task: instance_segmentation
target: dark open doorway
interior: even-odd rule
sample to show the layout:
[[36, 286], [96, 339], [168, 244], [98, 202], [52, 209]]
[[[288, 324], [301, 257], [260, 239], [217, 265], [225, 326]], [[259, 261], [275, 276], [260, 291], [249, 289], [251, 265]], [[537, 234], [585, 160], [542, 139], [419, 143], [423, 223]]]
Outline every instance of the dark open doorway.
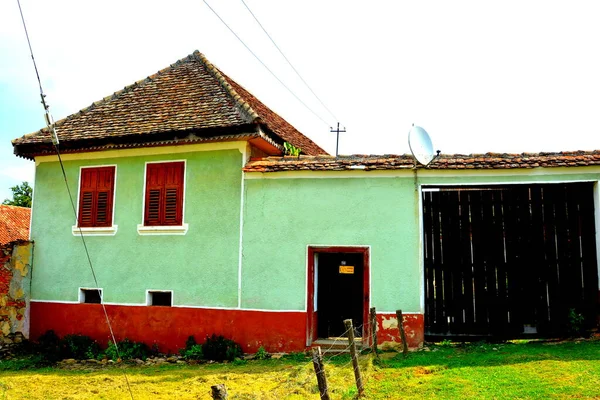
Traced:
[[346, 330], [343, 321], [347, 319], [352, 319], [356, 336], [368, 337], [368, 326], [363, 326], [363, 321], [368, 321], [369, 301], [369, 255], [367, 247], [329, 247], [323, 248], [309, 247], [308, 262], [309, 275], [308, 288], [308, 320], [307, 345], [317, 338], [341, 337]]
[[318, 264], [316, 277], [317, 283], [317, 302], [318, 320], [317, 329], [318, 337], [322, 338], [343, 336], [346, 329], [343, 320], [352, 319], [354, 326], [359, 327], [363, 324], [362, 310], [363, 306], [363, 264], [362, 255], [357, 253], [323, 253], [318, 255]]

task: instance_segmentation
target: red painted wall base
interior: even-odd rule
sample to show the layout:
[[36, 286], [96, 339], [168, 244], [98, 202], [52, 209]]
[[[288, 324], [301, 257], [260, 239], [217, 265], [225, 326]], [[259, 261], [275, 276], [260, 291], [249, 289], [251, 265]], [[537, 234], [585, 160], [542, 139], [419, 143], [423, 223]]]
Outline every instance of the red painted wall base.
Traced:
[[[205, 337], [213, 334], [222, 335], [241, 344], [245, 353], [255, 353], [262, 345], [268, 352], [285, 352], [302, 351], [306, 349], [307, 320], [305, 312], [281, 312], [192, 308], [174, 307], [105, 305], [117, 340], [127, 338], [150, 345], [157, 344], [161, 352], [175, 352], [185, 346], [185, 340], [193, 334], [198, 342], [203, 342]], [[34, 340], [47, 331], [52, 329], [60, 337], [70, 334], [83, 334], [91, 337], [104, 345], [108, 343], [110, 334], [101, 305], [95, 304], [49, 303], [32, 301], [30, 307], [30, 338]], [[390, 346], [400, 342], [396, 314], [377, 314], [379, 346]], [[422, 314], [405, 314], [405, 330], [409, 347], [417, 347], [423, 344], [424, 337], [424, 322]]]
[[[390, 346], [390, 347], [401, 343], [396, 314], [393, 314], [377, 314], [377, 322], [378, 326], [377, 337], [378, 345], [383, 347]], [[424, 318], [423, 314], [404, 314], [404, 326], [408, 347], [414, 348], [422, 346], [424, 339]]]
[[[205, 337], [213, 334], [222, 335], [241, 344], [244, 352], [255, 353], [262, 345], [268, 352], [282, 352], [303, 351], [306, 346], [306, 312], [272, 312], [152, 306], [133, 306], [105, 305], [117, 340], [128, 338], [135, 341], [141, 341], [149, 345], [157, 344], [161, 352], [174, 352], [184, 347], [187, 337], [193, 334], [198, 342], [203, 342]], [[110, 333], [100, 304], [73, 304], [36, 302], [31, 304], [30, 325], [30, 338], [34, 340], [47, 331], [52, 329], [60, 337], [69, 334], [85, 334], [105, 345], [109, 342]]]

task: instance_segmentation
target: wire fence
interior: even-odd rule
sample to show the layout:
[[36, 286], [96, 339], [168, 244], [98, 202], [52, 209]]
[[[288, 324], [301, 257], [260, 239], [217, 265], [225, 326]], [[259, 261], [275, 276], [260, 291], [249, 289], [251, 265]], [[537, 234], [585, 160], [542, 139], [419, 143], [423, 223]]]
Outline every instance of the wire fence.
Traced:
[[[352, 346], [348, 337], [351, 329], [361, 331], [363, 324], [346, 329], [339, 337], [324, 340], [321, 346], [323, 371], [326, 380], [329, 384], [329, 393], [333, 393], [337, 398], [343, 392], [354, 391], [353, 386], [355, 382], [355, 371], [350, 352]], [[292, 368], [283, 367], [281, 371], [284, 376], [270, 394], [273, 398], [300, 395], [306, 396], [307, 394], [319, 396], [319, 389], [317, 383], [317, 373], [314, 369], [314, 357], [307, 361], [303, 361]], [[361, 354], [358, 348], [359, 360], [363, 373], [367, 367], [371, 354]], [[320, 344], [318, 340], [313, 346]], [[272, 398], [263, 396], [259, 398]]]

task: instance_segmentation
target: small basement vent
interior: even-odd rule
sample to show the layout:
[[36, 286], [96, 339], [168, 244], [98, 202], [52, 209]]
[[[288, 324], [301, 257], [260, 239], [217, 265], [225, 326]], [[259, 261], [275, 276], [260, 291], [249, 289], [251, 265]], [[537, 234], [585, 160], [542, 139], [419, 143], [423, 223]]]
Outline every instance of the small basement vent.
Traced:
[[101, 304], [102, 300], [102, 289], [94, 288], [80, 288], [79, 297], [79, 302], [82, 303], [97, 304]]
[[172, 291], [152, 291], [148, 290], [147, 293], [147, 305], [154, 306], [172, 306]]

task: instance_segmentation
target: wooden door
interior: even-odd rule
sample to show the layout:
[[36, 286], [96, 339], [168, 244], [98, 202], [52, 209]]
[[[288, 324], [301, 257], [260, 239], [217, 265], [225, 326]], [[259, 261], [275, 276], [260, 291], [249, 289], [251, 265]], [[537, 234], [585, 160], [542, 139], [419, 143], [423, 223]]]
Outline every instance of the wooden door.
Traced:
[[570, 309], [584, 316], [589, 327], [595, 323], [597, 311], [598, 280], [592, 183], [569, 183], [564, 184], [515, 185], [507, 186], [438, 188], [423, 192], [423, 203], [425, 295], [425, 327], [427, 335], [473, 335], [511, 337], [529, 333], [544, 335], [561, 334], [567, 328]]

